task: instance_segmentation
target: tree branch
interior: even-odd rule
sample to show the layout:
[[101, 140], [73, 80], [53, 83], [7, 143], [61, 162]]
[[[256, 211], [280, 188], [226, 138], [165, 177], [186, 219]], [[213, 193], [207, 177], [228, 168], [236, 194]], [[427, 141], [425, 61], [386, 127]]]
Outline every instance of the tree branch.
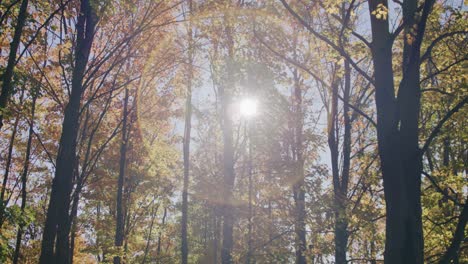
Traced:
[[419, 155], [423, 155], [427, 150], [430, 145], [434, 139], [438, 134], [445, 123], [447, 121], [457, 112], [466, 104], [468, 103], [468, 96], [462, 100], [453, 108], [448, 112], [446, 114], [438, 123], [434, 129], [431, 133], [423, 146], [420, 151]]
[[448, 37], [453, 36], [459, 34], [468, 34], [468, 31], [454, 31], [452, 32], [446, 33], [439, 36], [435, 39], [432, 42], [428, 47], [421, 57], [421, 62], [422, 62], [427, 59], [428, 59], [431, 53], [433, 48], [441, 41]]
[[319, 33], [314, 29], [298, 14], [293, 10], [285, 0], [280, 0], [283, 5], [291, 15], [297, 19], [308, 31], [327, 44], [335, 50], [348, 61], [357, 72], [358, 72], [366, 79], [371, 83], [374, 84], [374, 80], [363, 70], [359, 67], [356, 63], [342, 47], [340, 47], [331, 41], [331, 40]]

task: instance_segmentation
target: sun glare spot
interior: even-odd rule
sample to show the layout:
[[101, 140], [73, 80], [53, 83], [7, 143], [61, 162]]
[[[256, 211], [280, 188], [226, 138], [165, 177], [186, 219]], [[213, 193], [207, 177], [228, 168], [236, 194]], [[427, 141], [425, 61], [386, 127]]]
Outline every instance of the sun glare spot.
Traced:
[[246, 117], [250, 117], [256, 115], [257, 113], [257, 102], [255, 99], [249, 98], [245, 98], [241, 100], [239, 106], [239, 111], [241, 115], [242, 116]]

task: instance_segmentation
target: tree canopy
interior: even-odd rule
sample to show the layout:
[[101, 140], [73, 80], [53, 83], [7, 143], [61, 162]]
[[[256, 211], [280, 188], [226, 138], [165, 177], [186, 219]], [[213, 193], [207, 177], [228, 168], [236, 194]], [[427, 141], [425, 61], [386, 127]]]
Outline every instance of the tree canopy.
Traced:
[[185, 263], [271, 263], [320, 264], [326, 263], [445, 264], [468, 263], [468, 77], [468, 7], [463, 0], [236, 0], [0, 0], [0, 263], [70, 264], [75, 263], [154, 263], [158, 264]]

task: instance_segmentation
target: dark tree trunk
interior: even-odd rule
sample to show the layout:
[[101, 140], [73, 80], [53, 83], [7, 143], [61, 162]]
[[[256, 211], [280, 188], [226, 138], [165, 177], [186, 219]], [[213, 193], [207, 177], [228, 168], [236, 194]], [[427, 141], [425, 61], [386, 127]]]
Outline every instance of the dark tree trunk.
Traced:
[[[161, 262], [161, 253], [162, 235], [162, 231], [161, 228], [158, 234], [157, 250], [156, 253], [156, 264], [160, 264]], [[164, 227], [167, 214], [167, 207], [165, 207], [163, 213], [162, 221], [161, 223], [161, 227]]]
[[66, 106], [56, 164], [55, 176], [52, 183], [52, 187], [42, 240], [40, 262], [41, 264], [62, 263], [68, 264], [70, 260], [69, 231], [69, 211], [73, 177], [76, 161], [76, 143], [77, 133], [79, 126], [79, 115], [81, 98], [84, 90], [82, 83], [93, 40], [97, 19], [89, 0], [82, 0], [77, 25], [76, 23], [77, 37], [75, 52], [75, 61], [72, 76], [72, 89], [68, 104]]
[[[407, 232], [406, 227], [408, 211], [408, 201], [405, 186], [404, 171], [401, 164], [399, 147], [400, 143], [398, 128], [397, 107], [393, 85], [392, 52], [391, 36], [388, 30], [388, 20], [377, 19], [371, 14], [373, 41], [373, 55], [376, 95], [378, 147], [381, 162], [387, 214], [386, 221], [386, 230], [385, 263], [406, 263], [403, 253]], [[381, 1], [369, 1], [369, 10], [375, 10]], [[382, 1], [386, 7], [388, 2]]]
[[[417, 22], [417, 1], [403, 1], [403, 18], [405, 22], [403, 60], [403, 77], [398, 90], [398, 95], [396, 99], [393, 84], [392, 55], [392, 36], [389, 32], [389, 23], [387, 19], [378, 19], [371, 13], [371, 23], [373, 39], [372, 48], [376, 94], [376, 101], [378, 121], [377, 128], [379, 151], [383, 176], [387, 215], [386, 223], [385, 263], [410, 263], [419, 264], [423, 263], [423, 247], [421, 208], [420, 196], [422, 159], [418, 144], [418, 130], [420, 106], [420, 49], [425, 29], [425, 22], [433, 4], [434, 0], [426, 0], [423, 5], [422, 14]], [[376, 10], [379, 3], [383, 3], [387, 7], [387, 1], [369, 1], [369, 10]], [[412, 36], [410, 41], [407, 36]]]
[[[122, 132], [120, 151], [120, 160], [119, 164], [120, 166], [119, 171], [117, 191], [116, 202], [116, 228], [115, 239], [114, 243], [115, 247], [121, 248], [123, 244], [124, 238], [124, 219], [123, 196], [123, 192], [125, 176], [126, 164], [126, 157], [128, 138], [127, 126], [128, 106], [128, 89], [125, 89], [125, 94], [123, 111], [122, 116], [123, 120], [122, 125]], [[118, 264], [122, 261], [120, 256], [114, 256], [113, 260], [114, 264]]]
[[[96, 232], [96, 249], [98, 249], [97, 257], [99, 262], [104, 261], [105, 257], [105, 253], [103, 251], [102, 257], [102, 259], [99, 253], [100, 246], [101, 242], [101, 237], [99, 236], [99, 232]], [[98, 203], [96, 207], [96, 221], [98, 224], [100, 220], [100, 216], [101, 208], [100, 201], [98, 201]]]
[[[0, 196], [0, 232], [4, 222], [4, 214], [8, 204], [10, 197], [5, 198], [9, 175], [12, 163], [14, 145], [15, 143], [16, 135], [18, 131], [18, 127], [20, 119], [20, 114], [19, 111], [16, 115], [15, 120], [9, 142], [7, 155], [6, 160], [5, 168], [3, 177], [2, 188]], [[20, 104], [22, 104], [24, 96], [25, 89], [23, 87], [20, 97]]]
[[70, 264], [74, 263], [73, 262], [75, 243], [77, 228], [77, 219], [78, 207], [80, 198], [80, 194], [82, 189], [82, 184], [83, 184], [80, 180], [77, 184], [73, 198], [71, 211], [70, 218], [69, 222], [71, 226], [69, 227], [71, 231], [70, 244]]
[[[405, 243], [407, 230], [408, 200], [405, 186], [404, 171], [400, 159], [400, 141], [398, 128], [397, 107], [393, 84], [392, 53], [391, 36], [388, 30], [388, 20], [377, 19], [371, 14], [372, 20], [373, 46], [372, 53], [373, 51], [374, 72], [376, 87], [377, 126], [378, 144], [385, 193], [386, 209], [386, 230], [385, 263], [406, 263], [403, 253]], [[379, 1], [370, 1], [369, 6], [370, 10], [375, 10]], [[386, 0], [384, 3], [387, 6]]]
[[154, 225], [154, 222], [156, 218], [159, 205], [155, 207], [153, 204], [151, 212], [151, 220], [150, 224], [149, 231], [145, 248], [144, 255], [143, 259], [142, 264], [145, 264], [146, 262], [147, 256], [149, 252], [150, 245], [152, 238], [152, 233]]
[[0, 130], [3, 126], [3, 121], [4, 113], [6, 109], [8, 102], [13, 91], [12, 83], [14, 68], [16, 65], [16, 57], [19, 45], [21, 41], [21, 37], [24, 26], [26, 21], [27, 15], [27, 8], [29, 1], [27, 0], [23, 0], [21, 4], [15, 29], [12, 42], [10, 44], [10, 50], [7, 64], [4, 73], [2, 77], [2, 83], [0, 99]]
[[335, 253], [335, 262], [341, 264], [346, 263], [346, 246], [347, 234], [346, 230], [347, 226], [345, 206], [346, 198], [346, 194], [343, 193], [342, 182], [339, 170], [339, 145], [337, 137], [338, 137], [338, 90], [339, 81], [335, 80], [332, 88], [331, 107], [328, 120], [328, 142], [331, 158], [332, 172], [334, 196], [334, 205], [335, 225], [334, 229]]
[[459, 217], [455, 232], [450, 245], [441, 259], [439, 263], [444, 264], [454, 263], [458, 263], [460, 246], [464, 242], [465, 238], [465, 232], [466, 226], [468, 219], [468, 203], [465, 202], [463, 209]]
[[[22, 184], [21, 195], [21, 211], [23, 214], [26, 206], [27, 192], [27, 176], [29, 171], [30, 157], [32, 145], [33, 131], [34, 127], [35, 111], [37, 95], [33, 95], [32, 104], [31, 114], [31, 118], [29, 126], [28, 138], [27, 143], [25, 157], [21, 179]], [[17, 264], [19, 260], [20, 252], [22, 237], [24, 231], [24, 227], [21, 223], [18, 228], [16, 240], [16, 245], [13, 260], [13, 264]]]
[[349, 105], [351, 78], [351, 71], [349, 63], [345, 61], [344, 70], [344, 85], [343, 108], [343, 121], [344, 130], [342, 152], [343, 163], [342, 168], [341, 175], [339, 174], [338, 163], [339, 156], [338, 143], [336, 139], [337, 129], [336, 129], [338, 117], [337, 106], [338, 100], [338, 88], [335, 84], [333, 88], [332, 103], [333, 104], [331, 114], [331, 131], [329, 131], [329, 141], [333, 171], [334, 204], [335, 224], [334, 236], [335, 246], [335, 263], [340, 264], [347, 264], [346, 256], [348, 237], [348, 219], [346, 213], [346, 208], [351, 154], [351, 120], [349, 112]]
[[8, 199], [5, 200], [5, 197], [9, 174], [11, 167], [12, 158], [14, 143], [16, 137], [19, 120], [20, 119], [19, 114], [16, 117], [13, 127], [12, 133], [9, 142], [8, 151], [6, 159], [5, 169], [3, 177], [2, 188], [0, 196], [0, 230], [3, 225], [5, 209], [6, 209], [7, 205]]
[[[181, 231], [181, 258], [182, 264], [187, 264], [188, 260], [188, 246], [187, 233], [188, 211], [188, 192], [189, 184], [190, 162], [190, 146], [192, 109], [192, 89], [193, 67], [193, 45], [192, 26], [189, 22], [188, 31], [188, 74], [186, 94], [185, 117], [185, 125], [183, 147], [183, 156], [184, 174], [182, 196], [182, 208]], [[192, 11], [192, 1], [188, 0], [190, 16]]]

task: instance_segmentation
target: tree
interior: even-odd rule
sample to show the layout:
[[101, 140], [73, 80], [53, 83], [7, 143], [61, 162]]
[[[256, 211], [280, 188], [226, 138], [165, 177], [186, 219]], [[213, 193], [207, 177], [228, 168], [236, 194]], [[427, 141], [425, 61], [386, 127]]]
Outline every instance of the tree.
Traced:
[[[192, 27], [192, 22], [187, 27], [188, 42], [187, 75], [185, 113], [185, 117], [183, 147], [183, 152], [184, 174], [182, 196], [182, 209], [181, 232], [181, 259], [183, 264], [188, 264], [188, 242], [187, 233], [188, 211], [188, 194], [190, 170], [190, 152], [191, 130], [192, 108], [192, 92], [194, 53], [194, 45]], [[193, 4], [191, 0], [188, 0], [188, 7], [189, 19], [192, 19], [193, 9]]]
[[[21, 191], [21, 210], [22, 214], [25, 214], [26, 205], [27, 201], [27, 179], [29, 171], [31, 151], [32, 147], [33, 134], [35, 114], [36, 108], [37, 97], [39, 96], [37, 89], [36, 89], [32, 91], [31, 117], [29, 121], [29, 127], [27, 143], [23, 168], [21, 179], [22, 184]], [[23, 233], [24, 233], [25, 223], [20, 223], [17, 233], [15, 249], [13, 260], [13, 264], [17, 264], [19, 260], [21, 244]]]
[[0, 97], [0, 108], [2, 112], [0, 115], [0, 130], [3, 126], [3, 117], [6, 110], [7, 104], [10, 97], [13, 91], [13, 88], [11, 84], [13, 76], [13, 72], [17, 61], [17, 55], [19, 44], [20, 46], [21, 37], [26, 20], [27, 16], [27, 9], [29, 0], [23, 0], [21, 3], [17, 21], [13, 38], [12, 42], [10, 44], [10, 50], [7, 65], [5, 71], [2, 75], [2, 85]]
[[[122, 121], [121, 139], [120, 152], [119, 171], [117, 191], [116, 200], [116, 223], [115, 240], [114, 244], [117, 249], [119, 249], [123, 246], [124, 234], [124, 222], [125, 224], [124, 215], [125, 213], [123, 201], [123, 190], [125, 178], [127, 145], [129, 138], [130, 133], [127, 132], [128, 126], [127, 119], [129, 114], [128, 107], [128, 102], [129, 98], [128, 89], [125, 89], [124, 104], [122, 115]], [[114, 264], [118, 264], [122, 261], [120, 255], [116, 255], [118, 256], [114, 256]]]
[[[467, 169], [466, 56], [468, 15], [457, 1], [330, 1], [224, 1], [202, 0], [176, 1], [106, 1], [76, 0], [28, 1], [0, 0], [0, 60], [4, 66], [1, 79], [5, 80], [8, 67], [11, 73], [6, 106], [2, 111], [3, 128], [0, 132], [1, 167], [0, 262], [11, 263], [109, 263], [324, 263], [331, 261], [338, 263], [467, 263], [468, 249], [465, 244], [467, 217], [466, 175]], [[257, 114], [246, 116], [245, 102], [256, 101]], [[20, 14], [25, 19], [20, 35]], [[11, 47], [18, 38], [16, 50]]]
[[69, 201], [72, 189], [72, 177], [74, 173], [76, 161], [76, 140], [79, 123], [79, 114], [80, 104], [83, 92], [83, 80], [94, 37], [97, 18], [94, 8], [88, 0], [82, 0], [80, 7], [80, 12], [76, 25], [77, 35], [75, 53], [75, 63], [71, 82], [72, 86], [70, 99], [65, 110], [60, 141], [59, 151], [56, 162], [56, 170], [53, 182], [44, 231], [40, 261], [40, 263], [68, 263], [70, 258], [69, 253], [69, 231], [67, 221], [68, 221]]
[[[388, 5], [387, 1], [369, 1], [369, 8], [372, 36], [371, 43], [355, 32], [351, 32], [369, 47], [372, 53], [373, 63], [373, 77], [362, 71], [345, 49], [331, 39], [312, 28], [308, 22], [285, 1], [281, 0], [286, 9], [305, 27], [315, 36], [334, 49], [357, 70], [374, 85], [377, 115], [377, 127], [379, 151], [384, 187], [387, 213], [386, 222], [386, 240], [385, 261], [389, 263], [423, 263], [423, 245], [421, 213], [421, 183], [422, 157], [419, 145], [419, 132], [418, 128], [420, 108], [420, 84], [421, 46], [424, 38], [427, 20], [430, 14], [435, 1], [424, 1], [422, 5], [418, 6], [416, 1], [406, 1], [402, 2], [403, 24], [393, 33], [389, 32]], [[393, 61], [393, 45], [399, 33], [403, 31], [402, 78], [398, 87], [398, 93], [395, 97]]]

